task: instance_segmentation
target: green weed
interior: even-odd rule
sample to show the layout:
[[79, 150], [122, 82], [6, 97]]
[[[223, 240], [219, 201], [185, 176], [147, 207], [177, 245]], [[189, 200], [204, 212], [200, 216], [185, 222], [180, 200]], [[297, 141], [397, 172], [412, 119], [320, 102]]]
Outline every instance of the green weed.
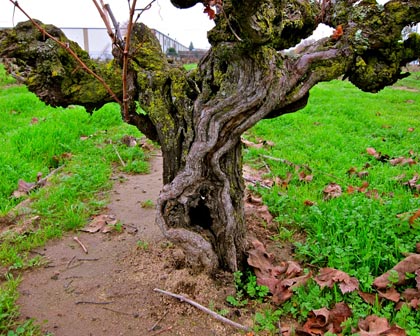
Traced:
[[141, 207], [144, 208], [149, 209], [153, 209], [155, 206], [154, 202], [152, 200], [148, 199], [142, 202], [141, 203]]
[[136, 244], [138, 249], [145, 250], [147, 250], [149, 247], [149, 243], [145, 241], [139, 240], [138, 240]]

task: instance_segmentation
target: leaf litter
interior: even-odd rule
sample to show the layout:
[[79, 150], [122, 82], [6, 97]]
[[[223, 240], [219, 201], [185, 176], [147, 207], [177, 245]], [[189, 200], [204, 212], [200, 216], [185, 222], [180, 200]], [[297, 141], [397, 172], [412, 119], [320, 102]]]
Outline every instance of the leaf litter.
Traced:
[[[267, 286], [272, 296], [272, 303], [281, 305], [292, 297], [294, 288], [305, 285], [309, 279], [314, 280], [321, 288], [326, 287], [332, 288], [336, 283], [343, 294], [355, 292], [366, 302], [371, 305], [376, 305], [379, 299], [394, 301], [398, 310], [405, 303], [415, 309], [420, 309], [420, 254], [411, 254], [387, 272], [375, 279], [373, 285], [377, 293], [365, 293], [359, 290], [359, 282], [357, 278], [353, 277], [342, 271], [328, 267], [319, 269], [318, 274], [313, 276], [312, 271], [305, 273], [302, 267], [294, 261], [282, 261], [276, 264], [274, 255], [268, 253], [263, 243], [257, 240], [252, 241], [253, 248], [249, 250], [247, 262], [254, 270], [257, 280], [257, 284]], [[303, 325], [295, 330], [286, 326], [282, 327], [282, 335], [288, 336], [293, 334], [302, 335], [323, 335], [328, 332], [337, 334], [342, 332], [342, 323], [353, 315], [350, 307], [345, 302], [339, 302], [331, 309], [324, 307], [310, 312], [306, 321]], [[386, 318], [371, 315], [359, 320], [357, 329], [351, 332], [366, 336], [393, 335], [398, 336], [407, 334], [399, 325], [390, 325]], [[395, 286], [413, 284], [413, 275], [415, 284], [413, 288], [406, 288], [401, 291]]]
[[104, 214], [96, 216], [95, 216], [87, 226], [80, 230], [82, 231], [92, 233], [98, 233], [96, 232], [104, 233], [108, 233], [114, 230], [115, 226], [118, 222], [115, 215], [109, 214]]

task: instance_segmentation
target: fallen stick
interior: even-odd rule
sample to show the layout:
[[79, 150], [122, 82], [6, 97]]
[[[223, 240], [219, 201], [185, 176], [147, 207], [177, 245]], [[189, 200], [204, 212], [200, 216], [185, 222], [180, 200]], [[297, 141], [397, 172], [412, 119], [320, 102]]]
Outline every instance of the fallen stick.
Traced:
[[74, 237], [73, 239], [78, 243], [86, 254], [88, 254], [88, 251], [85, 245], [80, 241], [78, 237]]
[[115, 303], [113, 302], [103, 302], [87, 301], [78, 301], [74, 304], [78, 305], [76, 304], [88, 304], [101, 305], [105, 305]]
[[74, 255], [71, 260], [67, 263], [67, 267], [65, 268], [69, 268], [71, 264], [72, 264], [76, 257], [75, 255]]
[[138, 314], [134, 313], [129, 313], [117, 310], [107, 307], [103, 307], [101, 308], [115, 313], [116, 313], [120, 314], [134, 317], [138, 317]]
[[174, 327], [170, 326], [164, 329], [162, 329], [153, 334], [152, 336], [158, 335], [163, 333], [167, 331], [169, 331]]
[[248, 331], [252, 330], [249, 327], [242, 325], [224, 317], [218, 314], [203, 306], [196, 302], [181, 295], [176, 294], [156, 288], [155, 287], [154, 291], [179, 299], [182, 302], [186, 302], [206, 313], [210, 315], [216, 319], [220, 321], [228, 324], [238, 329]]
[[148, 329], [149, 332], [154, 330], [159, 323], [163, 320], [166, 315], [167, 315], [168, 311], [165, 311], [165, 312], [162, 316], [152, 327]]
[[121, 157], [115, 145], [113, 145], [113, 148], [116, 153], [116, 154], [120, 161], [123, 167], [127, 166], [126, 165], [122, 158]]

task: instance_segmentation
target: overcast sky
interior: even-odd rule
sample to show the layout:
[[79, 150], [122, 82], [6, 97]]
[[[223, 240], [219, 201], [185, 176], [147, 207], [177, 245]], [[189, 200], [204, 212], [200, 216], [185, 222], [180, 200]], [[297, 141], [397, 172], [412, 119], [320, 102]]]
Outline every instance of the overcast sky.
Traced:
[[[141, 16], [140, 20], [150, 27], [158, 30], [188, 47], [191, 41], [195, 48], [208, 48], [207, 33], [215, 24], [203, 12], [204, 5], [198, 4], [190, 9], [177, 9], [171, 4], [169, 0], [158, 0], [152, 5], [152, 9], [147, 11]], [[65, 28], [72, 27], [84, 27], [91, 28], [104, 27], [103, 23], [92, 0], [19, 0], [18, 3], [26, 12], [34, 18], [38, 19], [45, 23], [53, 24], [59, 27]], [[14, 6], [9, 0], [0, 0], [0, 27], [11, 27], [21, 21], [27, 20], [17, 9], [13, 16]], [[119, 22], [124, 23], [128, 17], [128, 7], [127, 0], [105, 0], [104, 2], [109, 4], [114, 14]], [[138, 5], [137, 8], [145, 7], [150, 1], [137, 1]]]

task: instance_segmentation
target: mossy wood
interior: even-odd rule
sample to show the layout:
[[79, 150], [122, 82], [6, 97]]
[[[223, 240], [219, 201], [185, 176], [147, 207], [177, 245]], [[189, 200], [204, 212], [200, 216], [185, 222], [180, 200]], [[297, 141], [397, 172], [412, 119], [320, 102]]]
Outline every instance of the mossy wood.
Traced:
[[[420, 35], [412, 34], [403, 42], [400, 33], [404, 27], [420, 21], [420, 0], [391, 1], [383, 6], [371, 0], [344, 0], [318, 2], [306, 0], [256, 0], [250, 1], [226, 0], [215, 20], [217, 26], [207, 34], [212, 47], [193, 72], [189, 72], [168, 63], [152, 33], [143, 24], [137, 24], [131, 36], [130, 64], [127, 80], [129, 96], [129, 111], [126, 121], [136, 126], [147, 136], [161, 145], [164, 161], [164, 186], [157, 202], [157, 222], [167, 238], [183, 247], [192, 266], [211, 271], [220, 268], [234, 271], [243, 266], [246, 247], [246, 231], [243, 206], [244, 186], [242, 176], [241, 134], [264, 118], [271, 118], [303, 108], [307, 102], [310, 88], [320, 81], [328, 81], [343, 75], [363, 91], [376, 92], [403, 77], [401, 67], [420, 56]], [[90, 111], [112, 100], [101, 84], [83, 70], [64, 49], [60, 48], [26, 22], [0, 32], [0, 54], [10, 73], [23, 82], [44, 101], [52, 105], [81, 104]], [[118, 97], [122, 97], [121, 71], [123, 54], [118, 48], [114, 48], [115, 59], [107, 64], [89, 59], [88, 55], [54, 26], [42, 25], [47, 31], [62, 41], [67, 42], [86, 63], [107, 81]], [[307, 46], [294, 53], [284, 51], [309, 36], [320, 22], [336, 27], [341, 26], [342, 31]], [[176, 7], [185, 8], [196, 4], [196, 0], [171, 0]]]

